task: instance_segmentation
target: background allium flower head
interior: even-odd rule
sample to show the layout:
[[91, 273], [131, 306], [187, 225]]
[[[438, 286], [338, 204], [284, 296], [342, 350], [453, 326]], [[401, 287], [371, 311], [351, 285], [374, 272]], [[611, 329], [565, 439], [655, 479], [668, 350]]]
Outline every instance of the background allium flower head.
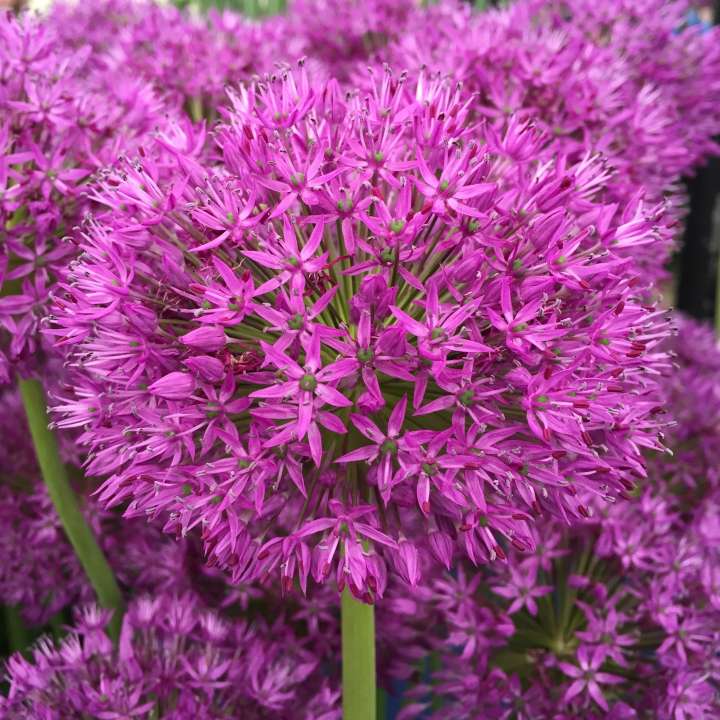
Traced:
[[[25, 621], [31, 625], [43, 625], [54, 615], [73, 603], [91, 601], [93, 594], [78, 560], [63, 531], [59, 517], [41, 480], [26, 423], [17, 421], [23, 411], [18, 394], [6, 388], [0, 396], [0, 429], [3, 439], [0, 449], [0, 535], [0, 549], [3, 559], [0, 569], [0, 603], [18, 607]], [[184, 591], [190, 587], [190, 580], [185, 571], [190, 558], [188, 543], [175, 543], [156, 527], [141, 520], [125, 520], [117, 513], [104, 510], [88, 494], [88, 482], [76, 477], [75, 487], [79, 494], [84, 513], [99, 540], [122, 587], [141, 592], [157, 589]], [[73, 476], [77, 476], [77, 449], [67, 432], [61, 438], [63, 453]]]
[[217, 108], [226, 101], [226, 87], [247, 79], [255, 73], [269, 70], [282, 58], [301, 56], [305, 51], [305, 41], [298, 29], [289, 27], [290, 20], [282, 16], [253, 21], [236, 12], [211, 10], [207, 15], [191, 14], [169, 3], [165, 4], [142, 0], [103, 0], [92, 3], [54, 3], [46, 21], [67, 48], [92, 47], [91, 61], [111, 73], [113, 77], [128, 75], [141, 78], [152, 85], [175, 110], [211, 118], [217, 117]]
[[320, 61], [333, 76], [344, 80], [356, 73], [359, 67], [364, 67], [368, 61], [382, 56], [386, 47], [401, 38], [408, 21], [421, 11], [417, 0], [293, 0], [289, 5], [288, 31], [303, 41], [304, 53], [316, 61]]
[[640, 232], [634, 206], [596, 202], [605, 166], [590, 156], [579, 163], [534, 161], [539, 137], [519, 119], [500, 135], [476, 121], [473, 98], [452, 82], [423, 73], [413, 79], [377, 71], [369, 94], [341, 93], [335, 82], [311, 83], [302, 67], [239, 89], [216, 138], [223, 162], [206, 166], [163, 143], [113, 177], [95, 195], [112, 210], [87, 224], [80, 240], [82, 255], [56, 298], [54, 337], [66, 350], [76, 378], [58, 405], [59, 426], [83, 427], [82, 441], [90, 448], [88, 473], [108, 476], [100, 498], [109, 505], [128, 502], [127, 515], [161, 515], [172, 533], [200, 529], [210, 563], [229, 569], [237, 582], [279, 572], [286, 587], [333, 578], [365, 601], [383, 594], [389, 567], [411, 585], [420, 579], [419, 553], [431, 553], [447, 567], [458, 550], [476, 563], [505, 558], [507, 543], [528, 551], [534, 547], [532, 524], [545, 514], [570, 522], [588, 514], [583, 492], [613, 501], [644, 476], [641, 448], [659, 448], [654, 375], [666, 362], [655, 346], [665, 333], [663, 317], [652, 307], [633, 263], [618, 252]]
[[672, 409], [673, 426], [667, 430], [668, 443], [674, 452], [672, 457], [655, 458], [654, 473], [658, 478], [664, 478], [678, 488], [686, 488], [690, 497], [720, 487], [720, 392], [718, 378], [720, 371], [720, 353], [717, 339], [708, 327], [676, 313], [674, 320], [677, 327], [677, 334], [668, 345], [674, 356], [673, 371], [663, 382], [664, 401]]
[[49, 291], [74, 247], [62, 240], [80, 220], [89, 203], [84, 195], [84, 185], [97, 169], [116, 159], [120, 149], [136, 149], [140, 139], [157, 125], [166, 108], [150, 86], [132, 77], [112, 75], [96, 67], [87, 47], [72, 51], [63, 50], [52, 28], [27, 15], [17, 20], [10, 13], [0, 14], [0, 283], [3, 291], [0, 300], [0, 379], [7, 381], [16, 365], [23, 371], [41, 364], [45, 351], [37, 331], [45, 315]]
[[553, 158], [559, 151], [575, 162], [589, 153], [603, 153], [609, 166], [603, 189], [607, 202], [641, 198], [649, 218], [657, 212], [652, 235], [626, 249], [641, 261], [650, 277], [662, 277], [684, 203], [680, 179], [717, 148], [712, 140], [720, 131], [717, 108], [720, 103], [720, 54], [716, 29], [706, 32], [685, 23], [689, 4], [683, 0], [665, 3], [612, 1], [599, 4], [582, 0], [552, 3], [530, 0], [499, 11], [476, 14], [443, 5], [426, 13], [416, 13], [402, 35], [384, 54], [395, 66], [415, 68], [425, 64], [443, 69], [478, 93], [477, 110], [501, 133], [518, 117], [535, 125], [546, 137], [540, 153]]
[[189, 596], [157, 595], [137, 598], [127, 609], [117, 650], [105, 633], [109, 612], [90, 606], [79, 612], [68, 636], [56, 648], [47, 640], [40, 641], [30, 660], [18, 653], [11, 657], [7, 665], [8, 697], [0, 699], [0, 714], [20, 720], [64, 720], [83, 717], [182, 720], [215, 720], [225, 717], [269, 720], [292, 717], [307, 720], [339, 720], [339, 694], [321, 675], [318, 659], [282, 617], [271, 624], [224, 620]]
[[[454, 575], [427, 568], [427, 579], [415, 598], [407, 599], [400, 586], [391, 587], [377, 617], [382, 636], [402, 638], [401, 648], [380, 645], [385, 677], [411, 680], [410, 698], [400, 717], [496, 718], [634, 718], [638, 720], [680, 720], [715, 717], [720, 712], [718, 642], [720, 638], [719, 563], [720, 510], [715, 460], [710, 449], [720, 438], [715, 408], [719, 378], [720, 349], [711, 329], [678, 316], [678, 335], [666, 343], [677, 355], [677, 367], [660, 381], [670, 415], [684, 419], [668, 430], [667, 443], [678, 452], [672, 457], [663, 455], [650, 464], [650, 475], [635, 501], [605, 506], [591, 522], [570, 527], [555, 522], [536, 526], [536, 554], [523, 556], [511, 547], [512, 564], [494, 564], [470, 575], [461, 564]], [[701, 414], [707, 408], [707, 423], [695, 424], [687, 417]], [[421, 674], [424, 658], [431, 658], [435, 669]], [[691, 437], [682, 427], [694, 427]]]

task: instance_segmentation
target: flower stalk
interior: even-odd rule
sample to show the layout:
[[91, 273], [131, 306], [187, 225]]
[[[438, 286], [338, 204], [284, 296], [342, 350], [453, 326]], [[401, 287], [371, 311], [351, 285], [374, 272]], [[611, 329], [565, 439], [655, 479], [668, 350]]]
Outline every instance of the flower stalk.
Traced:
[[5, 632], [10, 652], [15, 652], [24, 650], [29, 645], [29, 635], [18, 609], [13, 606], [5, 605], [4, 610]]
[[375, 627], [374, 606], [363, 603], [354, 598], [346, 587], [343, 592], [341, 602], [342, 668], [343, 720], [376, 720], [376, 675], [375, 652]]
[[67, 536], [97, 596], [100, 606], [115, 611], [109, 627], [109, 634], [115, 641], [119, 635], [123, 602], [121, 592], [108, 562], [83, 516], [76, 497], [71, 487], [65, 466], [61, 459], [56, 437], [50, 429], [44, 390], [40, 382], [34, 379], [20, 379], [19, 386], [38, 463], [49, 494]]
[[715, 307], [714, 310], [714, 327], [716, 336], [720, 337], [720, 263], [717, 264], [716, 271]]

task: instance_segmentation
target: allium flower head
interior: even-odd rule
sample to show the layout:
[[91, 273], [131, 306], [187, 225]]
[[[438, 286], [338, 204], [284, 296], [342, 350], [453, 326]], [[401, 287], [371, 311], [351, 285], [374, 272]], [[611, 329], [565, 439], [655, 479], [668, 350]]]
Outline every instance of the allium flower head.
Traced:
[[276, 62], [287, 56], [296, 57], [303, 54], [306, 43], [296, 27], [290, 28], [286, 17], [267, 18], [255, 23], [239, 12], [211, 10], [202, 14], [182, 10], [171, 3], [158, 3], [151, 0], [100, 0], [92, 3], [57, 2], [52, 5], [45, 21], [65, 48], [92, 48], [89, 62], [108, 71], [114, 78], [130, 76], [141, 78], [155, 88], [169, 104], [179, 111], [185, 110], [197, 117], [216, 117], [217, 107], [226, 101], [225, 87], [247, 79], [254, 73], [272, 68]]
[[137, 149], [139, 138], [154, 128], [165, 109], [152, 88], [135, 78], [110, 76], [105, 69], [96, 67], [87, 47], [71, 51], [63, 48], [52, 28], [28, 15], [16, 20], [10, 13], [0, 14], [0, 287], [0, 380], [7, 381], [14, 368], [24, 370], [41, 364], [47, 348], [43, 347], [38, 333], [52, 287], [74, 247], [63, 240], [82, 217], [89, 204], [82, 190], [91, 175], [101, 167], [115, 160], [120, 149]]
[[681, 177], [716, 150], [712, 138], [720, 132], [718, 108], [720, 104], [720, 57], [716, 28], [706, 32], [686, 24], [689, 2], [678, 0], [658, 4], [655, 0], [595, 2], [582, 0], [555, 2], [524, 0], [497, 11], [472, 14], [445, 3], [411, 17], [401, 36], [382, 55], [395, 65], [413, 68], [423, 65], [443, 69], [478, 94], [476, 109], [501, 134], [519, 118], [535, 125], [545, 136], [539, 152], [550, 159], [560, 152], [576, 163], [589, 152], [604, 154], [608, 176], [601, 183], [606, 202], [637, 200], [639, 216], [654, 217], [652, 234], [643, 230], [625, 250], [641, 261], [650, 276], [662, 277], [683, 207]]
[[10, 688], [7, 698], [0, 698], [0, 715], [19, 720], [61, 720], [84, 717], [116, 719], [131, 717], [146, 720], [160, 716], [165, 720], [216, 720], [223, 717], [262, 719], [296, 717], [305, 720], [339, 720], [339, 693], [320, 675], [319, 660], [281, 619], [270, 625], [264, 623], [228, 622], [187, 596], [154, 595], [136, 599], [125, 615], [118, 649], [104, 632], [111, 613], [92, 606], [79, 611], [69, 635], [56, 647], [42, 639], [30, 660], [18, 653], [9, 659], [6, 671]]
[[[17, 421], [24, 413], [18, 394], [6, 388], [0, 395], [0, 433], [4, 441], [0, 445], [0, 550], [3, 560], [0, 570], [0, 603], [18, 608], [24, 621], [31, 625], [43, 625], [54, 615], [73, 603], [91, 601], [93, 593], [82, 568], [63, 530], [61, 522], [42, 481], [26, 423]], [[71, 433], [63, 433], [60, 438], [62, 452], [70, 470], [83, 512], [99, 541], [122, 588], [138, 593], [157, 589], [185, 591], [191, 583], [184, 570], [189, 556], [189, 545], [185, 542], [176, 543], [161, 532], [159, 528], [139, 519], [127, 521], [115, 513], [102, 509], [89, 494], [94, 488], [79, 476], [77, 451]]]
[[440, 76], [376, 74], [369, 94], [341, 93], [336, 82], [311, 83], [302, 66], [239, 89], [217, 139], [223, 162], [206, 166], [160, 144], [95, 191], [109, 211], [86, 225], [80, 240], [82, 255], [56, 298], [54, 336], [77, 373], [58, 407], [59, 425], [83, 427], [82, 441], [90, 448], [89, 473], [109, 476], [100, 494], [106, 504], [128, 503], [127, 514], [162, 515], [168, 531], [184, 533], [199, 525], [210, 563], [227, 568], [238, 582], [278, 571], [286, 587], [333, 578], [365, 601], [383, 594], [388, 567], [411, 584], [419, 580], [419, 553], [428, 550], [447, 566], [458, 551], [476, 563], [505, 558], [507, 544], [533, 549], [532, 524], [546, 514], [570, 522], [588, 514], [585, 493], [613, 501], [644, 476], [641, 448], [659, 448], [653, 375], [666, 362], [654, 346], [665, 333], [663, 317], [651, 306], [633, 261], [620, 255], [635, 207], [595, 201], [604, 165], [590, 156], [578, 164], [534, 161], [539, 137], [520, 120], [500, 136], [476, 121], [472, 96]]
[[294, 0], [289, 4], [288, 33], [302, 39], [305, 53], [314, 60], [323, 62], [333, 76], [343, 79], [356, 73], [358, 68], [366, 65], [367, 61], [382, 53], [385, 46], [394, 42], [401, 36], [408, 20], [420, 11], [419, 4], [414, 0]]
[[[382, 633], [401, 638], [401, 649], [380, 646], [388, 676], [413, 680], [402, 717], [476, 718], [481, 707], [482, 717], [550, 719], [583, 717], [649, 720], [681, 720], [716, 717], [720, 711], [718, 642], [720, 619], [717, 595], [720, 588], [720, 554], [717, 549], [720, 513], [713, 450], [720, 435], [716, 412], [719, 350], [712, 329], [678, 316], [679, 334], [666, 343], [677, 353], [677, 367], [660, 381], [669, 413], [684, 420], [667, 431], [667, 443], [678, 452], [650, 462], [648, 481], [633, 501], [605, 506], [592, 521], [570, 527], [555, 522], [536, 525], [537, 546], [545, 549], [538, 558], [511, 549], [512, 564], [486, 566], [470, 579], [462, 565], [451, 575], [427, 569], [428, 580], [413, 599], [396, 586], [391, 586], [377, 616]], [[429, 678], [418, 673], [424, 657], [436, 658]], [[512, 602], [498, 601], [494, 593]]]

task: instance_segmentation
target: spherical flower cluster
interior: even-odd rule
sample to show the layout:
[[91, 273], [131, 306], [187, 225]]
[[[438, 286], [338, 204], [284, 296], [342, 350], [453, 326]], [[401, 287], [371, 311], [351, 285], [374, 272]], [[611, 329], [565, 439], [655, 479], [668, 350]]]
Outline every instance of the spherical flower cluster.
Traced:
[[[588, 528], [581, 532], [544, 525], [537, 538], [543, 553], [529, 558], [515, 555], [508, 565], [495, 565], [486, 571], [439, 576], [410, 598], [398, 586], [391, 589], [377, 616], [382, 637], [402, 639], [402, 643], [380, 641], [387, 665], [383, 680], [392, 689], [391, 677], [411, 682], [400, 718], [521, 718], [525, 720], [569, 720], [580, 717], [626, 720], [684, 720], [695, 717], [714, 717], [720, 709], [715, 683], [720, 669], [715, 651], [720, 640], [720, 611], [717, 601], [719, 555], [713, 549], [717, 541], [720, 512], [716, 495], [705, 500], [702, 511], [685, 523], [675, 505], [666, 497], [648, 492], [634, 505], [614, 506], [604, 521], [610, 525], [599, 534]], [[433, 669], [428, 674], [425, 663], [430, 657]]]
[[[681, 422], [667, 434], [669, 444], [680, 451], [676, 457], [652, 464], [647, 485], [635, 502], [606, 506], [599, 520], [573, 529], [548, 523], [539, 528], [534, 556], [517, 556], [507, 565], [496, 565], [472, 577], [461, 569], [455, 576], [435, 576], [414, 599], [403, 598], [402, 588], [392, 587], [378, 617], [383, 636], [403, 638], [401, 651], [386, 647], [389, 676], [413, 679], [412, 702], [400, 713], [402, 718], [426, 717], [434, 696], [443, 708], [429, 717], [548, 719], [587, 717], [623, 720], [683, 720], [715, 717], [720, 711], [717, 683], [720, 671], [717, 649], [720, 638], [719, 572], [720, 504], [717, 475], [717, 450], [720, 446], [718, 363], [720, 351], [711, 331], [679, 317], [680, 335], [670, 344], [678, 353], [678, 368], [663, 381], [669, 412], [687, 421], [689, 415], [707, 414], [704, 425], [689, 424], [695, 434], [688, 436]], [[418, 677], [423, 658], [433, 655], [438, 669], [422, 679]]]
[[571, 521], [589, 514], [582, 490], [610, 500], [625, 494], [644, 473], [640, 448], [659, 448], [653, 374], [666, 362], [654, 346], [665, 333], [662, 315], [649, 304], [640, 275], [618, 251], [654, 228], [637, 204], [609, 205], [594, 200], [606, 176], [601, 160], [535, 162], [538, 136], [518, 120], [502, 136], [486, 131], [473, 114], [473, 98], [443, 78], [378, 76], [370, 95], [342, 94], [333, 81], [317, 87], [300, 68], [241, 89], [216, 138], [224, 160], [215, 167], [162, 147], [105, 184], [95, 197], [111, 209], [87, 226], [80, 241], [82, 254], [56, 298], [53, 334], [76, 372], [69, 393], [58, 401], [59, 426], [83, 428], [82, 442], [90, 449], [89, 474], [109, 476], [100, 495], [107, 505], [129, 501], [128, 515], [162, 515], [173, 533], [200, 526], [210, 562], [231, 569], [234, 580], [246, 580], [278, 569], [286, 586], [330, 577], [368, 601], [383, 593], [387, 561], [411, 584], [418, 578], [418, 547], [425, 546], [447, 567], [457, 549], [477, 563], [505, 556], [501, 537], [520, 548], [532, 549], [531, 524], [544, 513]]
[[368, 62], [382, 58], [388, 46], [394, 45], [402, 35], [408, 23], [425, 12], [415, 0], [294, 0], [289, 4], [288, 29], [294, 37], [302, 39], [303, 52], [323, 69], [338, 79], [346, 80], [357, 72], [358, 68], [364, 68]]
[[[656, 291], [682, 214], [679, 180], [716, 148], [711, 138], [720, 132], [720, 49], [717, 32], [686, 26], [687, 0], [519, 0], [510, 7], [481, 14], [458, 2], [296, 0], [282, 17], [251, 21], [231, 12], [190, 13], [140, 0], [55, 5], [43, 18], [0, 16], [0, 382], [28, 372], [42, 373], [80, 504], [129, 602], [118, 646], [104, 634], [110, 614], [92, 607], [80, 612], [64, 640], [9, 659], [0, 718], [197, 720], [233, 717], [338, 720], [338, 589], [377, 602], [379, 681], [392, 693], [398, 680], [410, 684], [398, 719], [691, 720], [720, 716], [720, 443], [720, 351], [710, 331], [678, 318], [679, 336], [673, 340]], [[0, 600], [37, 626], [92, 594], [41, 483], [16, 394], [0, 395]]]
[[116, 159], [121, 148], [134, 149], [142, 137], [155, 127], [165, 108], [150, 86], [132, 77], [119, 78], [104, 71], [91, 72], [88, 48], [71, 53], [62, 50], [52, 29], [28, 15], [19, 20], [7, 13], [0, 14], [0, 290], [0, 381], [7, 381], [17, 365], [22, 370], [39, 365], [49, 348], [43, 347], [37, 330], [45, 315], [48, 293], [74, 248], [63, 239], [79, 221], [87, 204], [82, 188], [95, 170]]
[[578, 0], [551, 2], [527, 0], [499, 12], [476, 14], [442, 6], [428, 13], [416, 14], [399, 41], [387, 48], [386, 55], [397, 67], [416, 67], [424, 63], [452, 74], [478, 95], [477, 109], [501, 133], [518, 117], [536, 125], [548, 139], [540, 153], [552, 158], [559, 152], [574, 160], [599, 151], [607, 158], [609, 176], [603, 187], [608, 202], [642, 196], [649, 206], [669, 206], [673, 214], [657, 226], [653, 242], [631, 249], [651, 276], [661, 276], [675, 234], [671, 217], [678, 218], [683, 204], [678, 181], [714, 149], [712, 138], [720, 132], [717, 108], [720, 103], [720, 53], [716, 30], [705, 32], [684, 22], [688, 4], [682, 0], [667, 3], [619, 1], [600, 3]]
[[[652, 169], [650, 156], [645, 161], [638, 177], [653, 193], [680, 173], [687, 173], [709, 153], [718, 151], [714, 139], [718, 132], [718, 120], [715, 112], [720, 94], [720, 82], [716, 71], [720, 58], [720, 50], [717, 45], [717, 30], [688, 22], [693, 3], [677, 0], [657, 5], [651, 0], [636, 2], [591, 3], [587, 0], [572, 0], [569, 17], [561, 3], [554, 4], [552, 23], [580, 36], [597, 47], [607, 46], [625, 62], [627, 80], [620, 90], [628, 103], [636, 95], [644, 95], [635, 111], [637, 130], [641, 129], [643, 106], [645, 115], [662, 105], [668, 124], [657, 136], [652, 131], [652, 121], [647, 124], [645, 134], [625, 138], [626, 143], [649, 144], [661, 164]], [[539, 11], [544, 12], [548, 5], [536, 2]], [[662, 150], [663, 134], [668, 147]], [[625, 169], [632, 174], [633, 170], [628, 163]]]
[[[32, 626], [41, 626], [66, 607], [79, 602], [89, 602], [94, 596], [78, 560], [65, 536], [58, 517], [44, 487], [35, 481], [34, 485], [19, 488], [0, 485], [0, 519], [3, 528], [0, 543], [4, 560], [0, 572], [0, 602], [18, 608], [25, 623]], [[186, 552], [184, 544], [171, 541], [156, 528], [140, 520], [126, 521], [115, 514], [104, 512], [88, 503], [85, 514], [96, 532], [122, 587], [131, 588], [135, 592], [158, 588], [185, 588], [187, 580], [183, 572]]]
[[156, 595], [136, 599], [126, 613], [117, 649], [104, 632], [111, 613], [90, 606], [77, 614], [76, 621], [57, 648], [45, 639], [38, 644], [30, 660], [18, 653], [11, 657], [7, 665], [8, 697], [0, 700], [0, 716], [17, 720], [68, 720], [72, 718], [126, 718], [176, 720], [217, 720], [230, 717], [263, 720], [294, 718], [301, 720], [340, 720], [339, 693], [323, 679], [316, 657], [295, 634], [288, 623], [280, 619], [271, 624], [228, 621], [198, 604], [191, 596]]
[[[62, 529], [61, 523], [40, 476], [26, 424], [17, 420], [24, 413], [17, 393], [6, 389], [0, 396], [0, 431], [3, 441], [0, 446], [0, 552], [4, 560], [0, 566], [0, 603], [17, 607], [26, 623], [37, 626], [47, 623], [55, 614], [74, 603], [91, 601], [93, 594], [78, 560]], [[141, 592], [157, 589], [185, 591], [191, 582], [184, 571], [190, 556], [186, 542], [177, 543], [163, 534], [158, 528], [139, 519], [128, 521], [113, 513], [102, 510], [86, 491], [95, 489], [85, 481], [74, 477], [84, 512], [122, 587]], [[78, 476], [76, 450], [72, 437], [61, 437], [65, 457], [74, 476]]]
[[191, 15], [170, 4], [131, 0], [104, 0], [91, 3], [60, 3], [53, 6], [45, 23], [56, 33], [61, 46], [73, 50], [90, 46], [92, 63], [105, 69], [115, 77], [127, 75], [141, 78], [152, 85], [176, 111], [186, 110], [198, 120], [203, 116], [215, 119], [218, 107], [226, 102], [226, 87], [249, 79], [254, 73], [272, 69], [275, 63], [286, 57], [301, 57], [305, 51], [305, 41], [299, 27], [289, 27], [290, 20], [281, 16], [254, 22], [237, 13], [212, 11], [206, 16]]
[[662, 388], [665, 404], [670, 410], [674, 423], [667, 431], [667, 441], [674, 454], [651, 458], [652, 476], [657, 482], [669, 482], [675, 491], [686, 495], [689, 502], [696, 504], [701, 502], [705, 494], [720, 487], [720, 386], [718, 379], [720, 372], [720, 353], [715, 335], [708, 326], [676, 314], [674, 320], [678, 333], [668, 345], [674, 360], [672, 372], [663, 379]]

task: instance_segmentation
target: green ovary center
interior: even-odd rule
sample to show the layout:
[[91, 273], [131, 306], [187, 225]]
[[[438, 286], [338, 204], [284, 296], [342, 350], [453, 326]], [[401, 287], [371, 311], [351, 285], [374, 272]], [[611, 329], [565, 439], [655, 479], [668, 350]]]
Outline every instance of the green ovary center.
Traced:
[[318, 384], [316, 379], [314, 375], [308, 373], [303, 376], [300, 380], [299, 384], [301, 389], [307, 391], [311, 392], [315, 390]]

